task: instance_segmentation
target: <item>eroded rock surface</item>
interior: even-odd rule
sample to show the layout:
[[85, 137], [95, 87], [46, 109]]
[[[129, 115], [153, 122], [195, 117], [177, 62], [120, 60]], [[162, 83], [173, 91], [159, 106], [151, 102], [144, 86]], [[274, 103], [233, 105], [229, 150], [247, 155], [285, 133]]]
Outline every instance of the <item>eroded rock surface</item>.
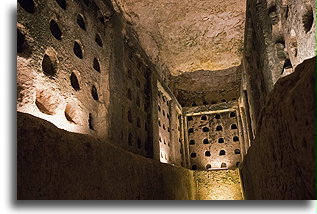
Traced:
[[243, 177], [243, 184], [246, 199], [315, 199], [316, 195], [315, 158], [316, 160], [315, 122], [315, 64], [316, 58], [314, 57], [298, 65], [294, 73], [279, 80], [276, 84], [272, 92], [270, 93], [265, 106], [262, 110], [257, 129], [257, 135], [248, 152], [242, 165], [241, 173]]
[[132, 24], [134, 29], [137, 33], [142, 46], [155, 64], [169, 69], [172, 75], [178, 75], [184, 72], [190, 72], [198, 70], [221, 70], [240, 65], [242, 54], [242, 48], [245, 17], [245, 1], [230, 0], [222, 1], [221, 0], [211, 1], [205, 0], [201, 1], [187, 0], [183, 1], [175, 0], [166, 0], [160, 1], [152, 0], [148, 1], [138, 0], [112, 0], [118, 5], [117, 9], [122, 11], [126, 19]]
[[23, 199], [105, 199], [168, 199], [191, 200], [195, 199], [195, 192], [193, 176], [193, 172], [184, 168], [161, 163], [132, 153], [106, 142], [102, 142], [91, 136], [69, 132], [59, 129], [51, 123], [28, 114], [18, 112], [17, 117], [18, 121], [17, 126], [17, 132], [18, 136], [17, 143], [17, 199]]
[[241, 190], [241, 185], [238, 170], [220, 170], [216, 171], [194, 171], [194, 177], [196, 185], [196, 199], [199, 200], [242, 200], [243, 198]]
[[197, 71], [189, 73], [184, 73], [180, 75], [171, 78], [171, 84], [175, 95], [182, 106], [192, 106], [193, 104], [200, 105], [213, 104], [230, 101], [239, 97], [239, 90], [241, 82], [241, 76], [242, 66], [234, 67], [225, 70], [215, 71], [209, 71], [205, 70]]

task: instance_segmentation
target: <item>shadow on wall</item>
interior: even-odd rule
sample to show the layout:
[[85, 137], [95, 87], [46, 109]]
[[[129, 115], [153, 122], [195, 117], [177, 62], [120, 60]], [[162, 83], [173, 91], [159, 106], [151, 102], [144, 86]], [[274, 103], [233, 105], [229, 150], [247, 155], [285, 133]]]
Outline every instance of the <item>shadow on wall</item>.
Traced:
[[297, 66], [295, 72], [279, 80], [272, 91], [269, 95], [265, 106], [262, 110], [257, 130], [257, 135], [249, 150], [241, 167], [241, 173], [245, 198], [248, 199], [286, 199], [309, 200], [316, 199], [316, 191], [315, 162], [316, 158], [315, 125], [315, 97], [315, 67], [316, 57], [305, 61]]

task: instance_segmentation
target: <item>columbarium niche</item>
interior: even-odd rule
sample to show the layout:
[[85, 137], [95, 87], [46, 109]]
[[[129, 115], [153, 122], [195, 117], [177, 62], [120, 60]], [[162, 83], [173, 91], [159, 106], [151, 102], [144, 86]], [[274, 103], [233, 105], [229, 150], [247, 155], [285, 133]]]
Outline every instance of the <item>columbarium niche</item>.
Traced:
[[159, 131], [159, 145], [160, 151], [163, 155], [163, 159], [161, 156], [160, 161], [164, 163], [168, 163], [171, 158], [171, 150], [172, 152], [171, 146], [172, 142], [171, 141], [171, 134], [170, 129], [171, 125], [171, 121], [168, 115], [170, 115], [171, 114], [170, 109], [170, 99], [167, 93], [163, 88], [159, 88], [158, 95], [157, 94], [158, 100], [158, 104], [157, 102], [158, 107], [158, 111]]
[[35, 105], [36, 105], [39, 111], [45, 114], [50, 115], [54, 115], [56, 112], [60, 103], [60, 100], [57, 94], [51, 91], [42, 89], [44, 90], [37, 90], [36, 93]]
[[56, 51], [52, 48], [48, 48], [45, 52], [43, 57], [42, 64], [42, 69], [45, 75], [50, 76], [54, 76], [56, 74], [57, 70], [58, 60]]
[[[239, 135], [239, 131], [237, 125], [236, 125], [238, 121], [236, 115], [236, 111], [233, 109], [229, 109], [216, 112], [206, 112], [202, 113], [196, 112], [187, 116], [187, 125], [188, 129], [187, 132], [189, 143], [189, 153], [191, 154], [190, 159], [191, 166], [196, 166], [196, 170], [211, 170], [229, 168], [237, 168], [236, 163], [241, 161]], [[226, 163], [225, 168], [223, 163]]]
[[[26, 1], [18, 1], [17, 28], [17, 39], [18, 63], [17, 71], [19, 82], [18, 97], [18, 111], [33, 115], [49, 121], [58, 127], [73, 132], [94, 135], [105, 138], [107, 134], [108, 120], [99, 121], [101, 117], [106, 119], [108, 112], [103, 109], [108, 109], [109, 101], [109, 69], [112, 43], [111, 32], [107, 25], [90, 25], [90, 23], [99, 23], [96, 14], [102, 8], [104, 14], [107, 8], [104, 2], [96, 2], [92, 8], [86, 8], [81, 1], [54, 0], [49, 3], [28, 0]], [[93, 114], [89, 120], [89, 113]]]
[[[122, 146], [135, 153], [148, 157], [152, 156], [152, 152], [150, 148], [152, 148], [150, 134], [151, 130], [149, 127], [151, 116], [150, 112], [151, 98], [151, 91], [150, 84], [151, 70], [147, 68], [146, 64], [137, 51], [137, 45], [133, 45], [132, 40], [129, 44], [125, 44], [124, 49], [124, 59], [123, 63], [125, 68], [123, 74], [123, 76], [125, 83], [123, 87], [124, 98], [123, 102], [124, 104], [123, 111], [128, 111], [128, 122], [123, 124], [122, 131], [126, 143]], [[99, 46], [102, 47], [102, 41], [98, 41], [98, 35], [96, 35], [96, 41]]]

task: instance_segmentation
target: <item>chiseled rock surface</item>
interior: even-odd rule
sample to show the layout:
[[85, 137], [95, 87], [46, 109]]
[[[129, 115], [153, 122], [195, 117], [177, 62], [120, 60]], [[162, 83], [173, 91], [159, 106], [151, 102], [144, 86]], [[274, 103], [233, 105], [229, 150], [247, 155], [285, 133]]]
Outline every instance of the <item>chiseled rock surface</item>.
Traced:
[[49, 122], [25, 113], [18, 112], [17, 118], [17, 199], [169, 199], [190, 200], [195, 199], [195, 189], [194, 185], [193, 172], [187, 169], [162, 163], [136, 155], [107, 143], [99, 141], [91, 136], [69, 132], [59, 129]]
[[240, 66], [218, 71], [208, 71], [204, 70], [187, 73], [187, 72], [177, 76], [173, 76], [171, 79], [171, 87], [179, 103], [183, 106], [191, 106], [194, 101], [197, 105], [214, 104], [223, 102], [222, 100], [230, 101], [239, 97], [239, 92], [241, 81], [241, 74], [242, 66]]
[[297, 66], [294, 73], [278, 80], [272, 92], [270, 93], [265, 106], [262, 110], [257, 129], [257, 135], [250, 148], [241, 167], [242, 181], [246, 199], [316, 199], [316, 190], [315, 163], [316, 159], [315, 118], [315, 67], [316, 57], [307, 60]]
[[203, 0], [198, 1], [190, 0], [183, 1], [175, 0], [113, 0], [117, 5], [117, 10], [122, 12], [124, 16], [133, 27], [137, 34], [142, 46], [150, 57], [154, 63], [164, 68], [165, 66], [171, 71], [172, 75], [178, 75], [184, 72], [190, 72], [198, 70], [221, 70], [240, 65], [241, 61], [244, 30], [246, 1], [230, 0], [213, 0], [215, 1]]
[[237, 169], [235, 170], [228, 170], [206, 171], [194, 171], [194, 175], [196, 186], [196, 199], [199, 200], [243, 200], [241, 188], [241, 184], [239, 174]]
[[[66, 1], [66, 10], [59, 6], [60, 1], [35, 1], [34, 13], [28, 13], [22, 5], [29, 5], [32, 9], [30, 1], [19, 1], [17, 7], [17, 110], [37, 116], [51, 122], [60, 128], [70, 131], [107, 137], [108, 120], [100, 119], [107, 117], [109, 110], [109, 75], [111, 56], [112, 39], [111, 33], [113, 28], [108, 24], [101, 24], [96, 14], [111, 13], [109, 9], [104, 9], [105, 5], [102, 1], [98, 1], [99, 9], [88, 8], [82, 1]], [[96, 41], [97, 35], [102, 44], [102, 48]], [[81, 26], [85, 26], [85, 30], [78, 25], [80, 19]]]

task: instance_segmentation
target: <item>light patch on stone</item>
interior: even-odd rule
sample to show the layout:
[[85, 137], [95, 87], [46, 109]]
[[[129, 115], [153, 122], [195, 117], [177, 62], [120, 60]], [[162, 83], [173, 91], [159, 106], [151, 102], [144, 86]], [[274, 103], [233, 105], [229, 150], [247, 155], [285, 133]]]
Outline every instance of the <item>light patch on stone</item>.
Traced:
[[124, 17], [131, 23], [138, 36], [142, 46], [153, 62], [163, 68], [165, 65], [172, 75], [178, 75], [187, 72], [192, 72], [198, 70], [221, 70], [240, 65], [241, 64], [245, 17], [245, 1], [227, 0], [229, 1], [209, 1], [205, 0], [201, 1], [191, 1], [187, 0], [183, 1], [173, 0], [160, 1], [122, 0], [114, 0], [123, 13]]

